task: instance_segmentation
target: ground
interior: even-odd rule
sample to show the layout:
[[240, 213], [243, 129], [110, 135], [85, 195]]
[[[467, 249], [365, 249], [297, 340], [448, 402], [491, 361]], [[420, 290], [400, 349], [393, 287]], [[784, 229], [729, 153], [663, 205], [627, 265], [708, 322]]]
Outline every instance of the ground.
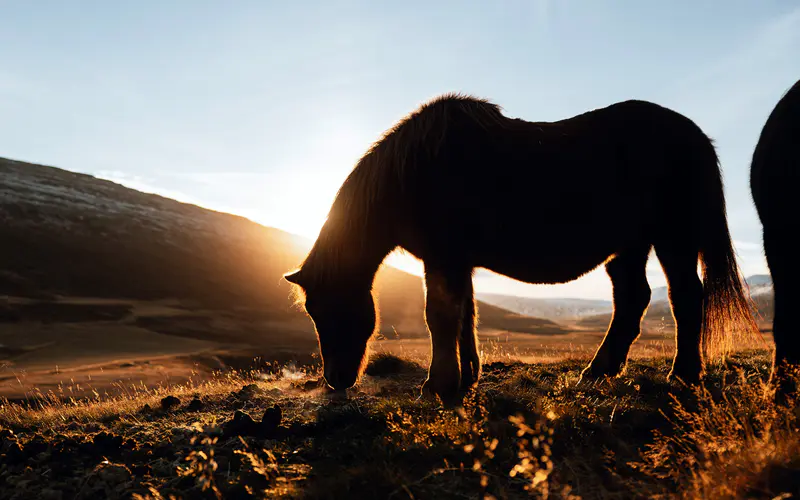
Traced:
[[478, 388], [467, 395], [462, 408], [446, 408], [417, 396], [426, 372], [415, 358], [375, 354], [361, 383], [344, 396], [330, 394], [320, 386], [318, 366], [297, 367], [273, 364], [268, 370], [221, 373], [209, 380], [154, 389], [132, 388], [126, 394], [69, 402], [53, 397], [1, 405], [2, 453], [0, 464], [0, 498], [165, 498], [426, 498], [563, 498], [725, 497], [787, 498], [800, 494], [800, 435], [794, 410], [773, 407], [763, 384], [769, 369], [768, 351], [747, 351], [711, 366], [703, 391], [666, 382], [669, 360], [663, 357], [636, 359], [621, 377], [591, 385], [577, 386], [577, 378], [587, 359], [578, 356], [559, 362], [525, 363], [490, 355]]

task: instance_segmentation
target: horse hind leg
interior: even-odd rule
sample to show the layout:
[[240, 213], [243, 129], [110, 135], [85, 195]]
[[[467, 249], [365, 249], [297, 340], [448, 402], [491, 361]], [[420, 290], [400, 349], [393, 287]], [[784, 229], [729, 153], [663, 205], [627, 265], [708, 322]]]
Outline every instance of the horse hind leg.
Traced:
[[800, 303], [800, 293], [797, 289], [797, 284], [800, 279], [800, 269], [795, 262], [792, 254], [794, 231], [788, 231], [784, 228], [780, 231], [772, 231], [770, 227], [764, 229], [764, 245], [767, 262], [773, 282], [774, 300], [773, 337], [775, 345], [771, 381], [776, 389], [776, 398], [778, 402], [784, 402], [790, 397], [798, 394], [800, 375], [800, 338], [794, 331], [793, 305]]
[[468, 284], [468, 288], [464, 295], [464, 304], [462, 316], [462, 322], [459, 337], [459, 346], [461, 377], [460, 389], [464, 392], [476, 384], [480, 376], [481, 367], [480, 358], [478, 347], [476, 327], [477, 319], [473, 288], [471, 278]]
[[613, 293], [613, 314], [611, 322], [603, 341], [590, 364], [582, 371], [581, 380], [586, 380], [616, 376], [624, 369], [632, 343], [639, 337], [642, 318], [650, 302], [651, 290], [646, 278], [646, 265], [650, 250], [650, 245], [644, 245], [640, 247], [621, 252], [606, 264], [606, 271], [612, 281]]
[[437, 395], [446, 405], [456, 403], [461, 382], [461, 363], [459, 353], [459, 346], [464, 324], [465, 297], [471, 288], [468, 284], [471, 279], [471, 273], [452, 272], [433, 268], [426, 265], [425, 276], [426, 291], [425, 318], [431, 336], [432, 358], [428, 376], [422, 388], [423, 393]]
[[698, 249], [689, 245], [663, 244], [655, 244], [655, 251], [667, 279], [669, 299], [676, 328], [676, 352], [668, 379], [672, 380], [679, 378], [685, 383], [697, 383], [702, 376], [704, 368], [702, 349], [703, 286], [697, 272], [698, 258]]

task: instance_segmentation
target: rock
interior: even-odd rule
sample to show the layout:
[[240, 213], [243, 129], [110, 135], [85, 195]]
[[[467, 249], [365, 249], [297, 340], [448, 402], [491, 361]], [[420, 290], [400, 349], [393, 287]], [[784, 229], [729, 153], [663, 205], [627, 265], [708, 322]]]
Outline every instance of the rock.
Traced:
[[191, 400], [187, 408], [190, 411], [199, 411], [203, 409], [204, 408], [204, 404], [203, 403], [199, 398], [195, 397], [195, 398]]
[[85, 486], [76, 498], [122, 498], [121, 492], [132, 480], [133, 477], [131, 471], [124, 465], [105, 461], [96, 467], [90, 474], [86, 481]]
[[238, 409], [231, 420], [223, 424], [223, 433], [226, 437], [241, 436], [254, 436], [258, 434], [260, 429], [260, 425], [254, 421], [250, 415]]
[[280, 425], [282, 417], [282, 411], [279, 405], [274, 405], [266, 410], [261, 420], [262, 431], [268, 432], [276, 429]]
[[249, 384], [242, 387], [242, 389], [236, 393], [236, 397], [243, 400], [251, 399], [259, 395], [263, 394], [264, 391], [256, 384]]
[[128, 468], [124, 465], [120, 464], [108, 463], [108, 462], [99, 465], [95, 470], [99, 478], [110, 485], [118, 485], [126, 482], [132, 480], [132, 474]]
[[180, 405], [180, 399], [174, 396], [170, 395], [163, 398], [160, 402], [162, 410], [167, 411], [175, 407]]
[[123, 437], [105, 432], [100, 432], [94, 436], [92, 441], [95, 448], [95, 452], [101, 455], [112, 455], [119, 452], [123, 442]]
[[320, 379], [306, 381], [301, 387], [303, 391], [308, 392], [313, 391], [322, 387], [324, 387], [328, 384], [325, 384], [324, 379], [320, 378]]
[[250, 415], [238, 409], [231, 420], [223, 424], [222, 430], [225, 437], [241, 436], [262, 437], [275, 436], [277, 432], [281, 429], [280, 425], [282, 418], [282, 410], [278, 405], [274, 405], [266, 410], [260, 422], [256, 422]]

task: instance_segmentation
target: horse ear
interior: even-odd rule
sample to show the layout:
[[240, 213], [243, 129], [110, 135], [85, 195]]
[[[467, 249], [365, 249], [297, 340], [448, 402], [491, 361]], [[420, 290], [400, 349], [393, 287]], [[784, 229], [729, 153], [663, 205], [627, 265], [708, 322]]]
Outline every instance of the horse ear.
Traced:
[[302, 286], [302, 271], [303, 270], [299, 269], [292, 272], [288, 273], [283, 276], [285, 280], [291, 283]]

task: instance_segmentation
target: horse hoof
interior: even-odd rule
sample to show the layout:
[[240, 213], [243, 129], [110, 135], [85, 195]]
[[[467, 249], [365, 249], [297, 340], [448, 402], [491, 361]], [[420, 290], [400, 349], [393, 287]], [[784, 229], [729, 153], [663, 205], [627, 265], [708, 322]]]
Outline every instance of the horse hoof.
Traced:
[[458, 404], [461, 400], [459, 388], [455, 386], [449, 387], [443, 387], [436, 384], [429, 379], [423, 383], [421, 390], [421, 395], [423, 398], [435, 400], [438, 398], [444, 406], [453, 406]]
[[678, 371], [674, 369], [670, 371], [667, 377], [667, 382], [677, 382], [682, 383], [686, 385], [695, 385], [699, 384], [702, 379], [702, 372], [693, 370], [691, 371]]
[[609, 378], [613, 378], [620, 374], [622, 370], [621, 369], [614, 370], [607, 366], [605, 367], [600, 367], [590, 364], [581, 373], [578, 384], [582, 383], [587, 384], [593, 383], [602, 379]]

